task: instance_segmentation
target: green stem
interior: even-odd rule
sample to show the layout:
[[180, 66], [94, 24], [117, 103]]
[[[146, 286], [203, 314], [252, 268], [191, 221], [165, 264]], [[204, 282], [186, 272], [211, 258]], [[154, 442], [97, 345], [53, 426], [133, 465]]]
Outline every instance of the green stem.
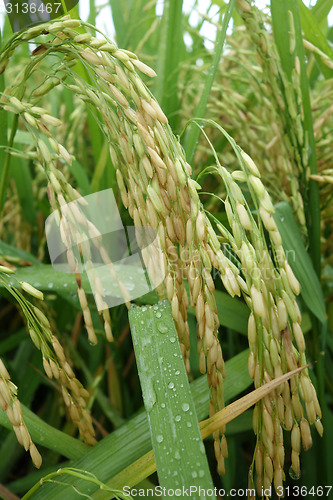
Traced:
[[178, 112], [179, 108], [178, 97], [178, 82], [180, 55], [184, 48], [184, 44], [182, 36], [182, 14], [183, 0], [168, 0], [164, 2], [163, 15], [160, 26], [160, 39], [158, 51], [158, 59], [157, 72], [158, 76], [154, 93], [169, 119], [170, 125], [174, 129], [178, 126]]
[[[0, 149], [0, 170], [2, 165], [4, 165], [5, 161], [5, 152], [3, 147], [7, 145], [8, 137], [7, 138], [8, 118], [8, 114], [3, 108], [0, 112], [0, 145], [2, 146]], [[5, 77], [3, 72], [0, 76], [0, 93], [4, 92], [5, 88]], [[0, 28], [0, 47], [3, 41], [2, 34]]]
[[[308, 81], [305, 60], [302, 31], [298, 3], [294, 0], [290, 5], [294, 17], [296, 44], [296, 51], [299, 57], [300, 63], [300, 83], [302, 96], [304, 115], [303, 125], [304, 131], [304, 137], [308, 136], [308, 164], [311, 174], [317, 174], [316, 144], [314, 135], [312, 113]], [[320, 203], [318, 183], [311, 179], [309, 179], [306, 187], [307, 193], [305, 209], [305, 213], [308, 230], [309, 240], [309, 251], [315, 271], [320, 281], [321, 269], [321, 240], [320, 217]], [[317, 318], [311, 315], [313, 334], [314, 358], [317, 362], [316, 367], [316, 372], [318, 384], [318, 395], [321, 406], [324, 411], [324, 417], [323, 421], [325, 425], [325, 415], [326, 397], [325, 399], [324, 359], [321, 353], [321, 347], [325, 341], [325, 325], [320, 325]], [[327, 472], [324, 465], [325, 450], [326, 444], [321, 440], [318, 447], [317, 456], [319, 466], [318, 473], [319, 484], [324, 484], [327, 477]]]
[[[52, 480], [60, 475], [69, 475], [95, 484], [99, 486], [101, 490], [107, 491], [113, 494], [117, 498], [132, 499], [132, 497], [123, 495], [123, 491], [115, 490], [104, 484], [100, 481], [93, 475], [86, 471], [85, 473], [75, 469], [68, 468], [64, 468], [51, 473], [47, 475], [35, 484], [22, 498], [22, 500], [27, 500], [32, 497], [37, 490], [45, 483]], [[64, 486], [71, 486], [68, 484], [64, 484]]]
[[[312, 324], [313, 346], [313, 357], [316, 361], [316, 365], [315, 370], [317, 378], [317, 385], [318, 397], [322, 411], [322, 420], [324, 427], [328, 424], [327, 416], [327, 409], [325, 391], [325, 357], [324, 359], [326, 344], [327, 321], [323, 324], [320, 323], [318, 319], [310, 312], [310, 316]], [[329, 479], [327, 467], [327, 463], [324, 457], [329, 457], [328, 441], [325, 439], [319, 439], [317, 454], [318, 460], [317, 464], [318, 484], [326, 484]]]
[[[316, 145], [314, 135], [312, 113], [309, 89], [303, 44], [303, 38], [299, 10], [297, 1], [294, 0], [290, 5], [293, 15], [295, 28], [296, 46], [296, 52], [299, 58], [300, 64], [300, 84], [303, 104], [304, 116], [303, 126], [304, 128], [304, 137], [308, 137], [309, 144], [308, 147], [308, 164], [312, 175], [317, 173]], [[308, 197], [305, 213], [309, 236], [309, 252], [316, 272], [320, 280], [321, 268], [321, 251], [320, 212], [320, 203], [318, 183], [310, 178], [306, 186]]]
[[[111, 406], [110, 402], [103, 392], [99, 387], [94, 387], [94, 393], [97, 400], [105, 415], [116, 428], [121, 426], [124, 422], [124, 420], [115, 409]], [[76, 366], [78, 366], [83, 372], [86, 378], [89, 385], [94, 385], [94, 379], [81, 356], [79, 354], [77, 349], [73, 346], [72, 342], [68, 340], [67, 343], [70, 353]]]
[[[5, 194], [8, 176], [11, 156], [9, 150], [6, 154], [0, 182], [0, 214], [2, 211], [5, 200]], [[13, 145], [14, 140], [17, 129], [18, 123], [18, 114], [15, 114], [11, 131], [10, 139], [9, 140], [8, 146], [10, 149]]]
[[[217, 31], [213, 61], [209, 69], [207, 78], [205, 84], [198, 106], [194, 113], [195, 118], [204, 118], [209, 97], [215, 77], [217, 69], [221, 59], [227, 29], [235, 3], [235, 0], [230, 0], [222, 22], [221, 30]], [[192, 126], [186, 138], [184, 147], [186, 156], [188, 162], [191, 163], [195, 152], [196, 146], [200, 133], [200, 129]], [[222, 12], [221, 14], [220, 22], [222, 18]]]

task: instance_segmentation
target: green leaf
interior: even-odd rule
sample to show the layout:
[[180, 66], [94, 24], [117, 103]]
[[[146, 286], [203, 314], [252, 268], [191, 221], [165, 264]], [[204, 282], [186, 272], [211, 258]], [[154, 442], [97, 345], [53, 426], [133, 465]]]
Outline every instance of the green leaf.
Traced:
[[22, 212], [30, 224], [35, 228], [37, 225], [37, 213], [35, 207], [35, 202], [33, 193], [32, 182], [32, 178], [28, 164], [23, 160], [19, 158], [12, 158], [11, 172], [14, 179], [18, 194], [22, 211]]
[[37, 258], [30, 253], [23, 250], [17, 248], [4, 242], [4, 241], [0, 240], [0, 255], [3, 256], [8, 256], [19, 259], [25, 260], [32, 263], [33, 264], [40, 264], [40, 263]]
[[[18, 130], [16, 133], [14, 141], [14, 146], [17, 146], [17, 144], [31, 145], [31, 135], [28, 131], [24, 130]], [[9, 138], [9, 130], [8, 132], [8, 140]]]
[[299, 82], [301, 97], [301, 106], [303, 111], [302, 124], [302, 141], [305, 146], [302, 152], [300, 147], [298, 152], [306, 158], [301, 174], [301, 179], [304, 183], [303, 202], [304, 200], [304, 210], [309, 237], [309, 251], [317, 276], [320, 277], [321, 267], [321, 258], [320, 205], [318, 184], [312, 179], [307, 180], [306, 173], [309, 170], [311, 174], [317, 174], [316, 144], [313, 127], [313, 122], [308, 79], [303, 44], [303, 39], [301, 22], [298, 4], [298, 0], [271, 0], [272, 23], [275, 27], [274, 34], [274, 38], [278, 48], [282, 66], [287, 77], [291, 82], [291, 74], [290, 59], [285, 53], [284, 40], [282, 44], [281, 38], [286, 39], [294, 40], [295, 47], [293, 57], [298, 58], [300, 75]]
[[316, 4], [312, 7], [311, 12], [313, 12], [315, 18], [318, 23], [322, 23], [327, 17], [331, 10], [333, 6], [333, 0], [317, 0]]
[[121, 47], [125, 46], [125, 42], [127, 35], [127, 29], [124, 17], [124, 2], [119, 2], [119, 0], [109, 0], [109, 4], [111, 8], [112, 18], [115, 29], [116, 35], [116, 40], [119, 46]]
[[[19, 281], [25, 281], [41, 291], [58, 294], [78, 307], [79, 305], [77, 294], [77, 284], [74, 274], [61, 272], [55, 269], [49, 264], [43, 264], [39, 263], [37, 265], [26, 267], [17, 268], [15, 274], [9, 276], [8, 281], [12, 286], [17, 287]], [[137, 266], [123, 265], [114, 263], [114, 270], [119, 277], [127, 290], [133, 290], [133, 282], [132, 277], [136, 275], [135, 285], [138, 296], [143, 296], [147, 289], [146, 273], [139, 274]], [[102, 285], [103, 283], [110, 296], [120, 298], [124, 297], [116, 281], [112, 279], [108, 272], [101, 276]], [[83, 289], [91, 296], [92, 291], [88, 277], [84, 270], [81, 275]], [[0, 241], [0, 253], [2, 243]], [[0, 290], [2, 286], [0, 282]]]
[[217, 310], [221, 325], [243, 334], [247, 336], [247, 331], [248, 319], [250, 311], [247, 305], [236, 297], [232, 298], [227, 293], [216, 290], [215, 293], [215, 297], [217, 308]]
[[[170, 489], [177, 487], [184, 487], [188, 489], [192, 486], [205, 489], [212, 489], [213, 485], [202, 439], [186, 373], [172, 316], [170, 303], [165, 301], [151, 307], [135, 307], [130, 310], [129, 317], [134, 347], [143, 396], [148, 418], [160, 486]], [[199, 499], [198, 494], [192, 493], [192, 499]], [[194, 455], [197, 461], [191, 460]]]
[[182, 27], [182, 23], [183, 19], [182, 14], [183, 0], [165, 0], [164, 5], [163, 16], [161, 22], [161, 28], [158, 51], [157, 78], [154, 92], [168, 118], [174, 130], [177, 122], [176, 115], [179, 108], [178, 103], [178, 85], [180, 55], [184, 50], [184, 45]]
[[69, 167], [71, 172], [77, 183], [77, 185], [80, 189], [82, 195], [87, 195], [92, 193], [92, 190], [90, 186], [90, 182], [88, 176], [86, 172], [80, 163], [76, 160], [75, 159], [70, 167]]
[[[227, 30], [235, 3], [235, 0], [230, 0], [226, 11], [224, 15], [221, 30], [217, 30], [214, 53], [214, 57], [206, 79], [205, 85], [201, 95], [200, 100], [194, 114], [195, 118], [204, 118], [209, 98], [216, 74], [221, 58]], [[196, 125], [191, 127], [188, 132], [185, 139], [185, 153], [188, 161], [190, 164], [193, 158], [200, 133], [200, 129]]]
[[[314, 45], [324, 53], [331, 59], [333, 59], [333, 51], [326, 38], [323, 34], [311, 10], [307, 8], [301, 0], [299, 0], [299, 7], [302, 29], [304, 33], [306, 39]], [[315, 53], [314, 55], [319, 66], [324, 76], [328, 79], [333, 77], [333, 70], [323, 63], [322, 59], [319, 55]]]
[[[22, 404], [22, 410], [25, 423], [33, 441], [35, 444], [39, 444], [58, 453], [59, 453], [67, 458], [74, 459], [79, 458], [89, 450], [89, 446], [74, 438], [54, 428], [45, 422]], [[5, 412], [0, 409], [0, 425], [2, 425], [8, 429], [12, 430], [12, 426]]]
[[[247, 305], [237, 297], [232, 298], [225, 292], [215, 290], [215, 297], [220, 324], [225, 327], [247, 336], [247, 324], [250, 311]], [[137, 299], [139, 303], [153, 305], [157, 303], [159, 299], [157, 293], [154, 291]], [[195, 309], [189, 306], [187, 314], [195, 316]], [[186, 289], [189, 290], [187, 280], [184, 283]]]
[[91, 184], [92, 191], [95, 192], [102, 188], [101, 184], [101, 180], [105, 170], [109, 156], [109, 151], [108, 142], [105, 138], [102, 149], [100, 150], [99, 159], [94, 172]]
[[313, 266], [310, 258], [306, 250], [296, 222], [290, 207], [286, 202], [282, 202], [275, 205], [275, 211], [274, 218], [281, 235], [284, 247], [288, 261], [301, 285], [301, 295], [310, 311], [323, 323], [325, 322], [325, 304], [320, 283]]
[[274, 37], [275, 44], [276, 44], [284, 71], [289, 81], [291, 81], [291, 74], [294, 67], [294, 55], [290, 51], [290, 28], [288, 16], [288, 11], [290, 8], [290, 4], [288, 0], [271, 0], [270, 4]]

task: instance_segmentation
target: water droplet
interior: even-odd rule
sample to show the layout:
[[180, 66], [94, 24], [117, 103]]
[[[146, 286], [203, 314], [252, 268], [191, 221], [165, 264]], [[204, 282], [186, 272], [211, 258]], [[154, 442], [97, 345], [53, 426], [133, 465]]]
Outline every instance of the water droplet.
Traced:
[[163, 437], [162, 435], [158, 435], [156, 436], [156, 440], [158, 443], [162, 443], [164, 438]]
[[140, 322], [142, 326], [144, 323], [144, 321], [142, 320]]
[[300, 471], [298, 475], [297, 475], [292, 468], [293, 467], [290, 467], [289, 472], [290, 477], [294, 480], [296, 480], [300, 479], [301, 475], [301, 473]]
[[171, 344], [172, 343], [176, 342], [176, 338], [175, 337], [171, 337], [170, 340]]
[[157, 329], [158, 327], [159, 332], [163, 334], [167, 333], [168, 329], [167, 326], [166, 326], [162, 324], [158, 324]]
[[147, 379], [145, 386], [143, 386], [143, 395], [147, 411], [150, 412], [155, 404], [156, 402], [156, 394], [151, 379]]
[[201, 453], [204, 454], [205, 454], [205, 448], [203, 443], [202, 440], [199, 444], [199, 448]]
[[191, 422], [187, 422], [187, 426], [188, 428], [192, 427], [192, 426]]
[[198, 475], [196, 471], [192, 471], [192, 474], [191, 474], [193, 478], [197, 478]]
[[147, 310], [147, 307], [143, 306], [145, 307], [142, 307], [141, 311], [144, 312], [148, 311]]
[[49, 289], [53, 288], [53, 283], [49, 283], [48, 286]]
[[69, 285], [66, 283], [64, 283], [63, 286], [65, 288]]
[[161, 408], [165, 408], [166, 404], [165, 406], [165, 403], [161, 403], [160, 407], [161, 405]]
[[189, 404], [187, 403], [183, 403], [182, 405], [182, 409], [185, 413], [186, 412], [189, 410]]
[[178, 369], [175, 373], [175, 375], [179, 375], [180, 373], [180, 371]]
[[160, 311], [158, 311], [157, 313], [156, 311], [156, 316], [157, 318], [161, 318], [162, 315]]
[[158, 306], [156, 305], [154, 305], [153, 308], [153, 310], [157, 311], [158, 310]]
[[169, 388], [172, 389], [174, 388], [174, 383], [172, 382], [171, 381], [168, 385]]
[[178, 450], [176, 450], [175, 454], [175, 458], [178, 460], [182, 459], [181, 458], [180, 454]]
[[175, 417], [175, 421], [177, 422], [181, 421], [181, 416], [180, 415], [176, 415]]
[[199, 472], [198, 473], [200, 478], [203, 478], [205, 473], [204, 472], [203, 470], [199, 470]]

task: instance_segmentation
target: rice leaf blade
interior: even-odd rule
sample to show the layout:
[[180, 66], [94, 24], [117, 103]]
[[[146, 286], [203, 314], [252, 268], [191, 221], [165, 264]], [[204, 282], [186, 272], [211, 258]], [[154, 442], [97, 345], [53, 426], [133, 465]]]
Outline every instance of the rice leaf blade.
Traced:
[[[193, 115], [198, 118], [204, 118], [205, 115], [209, 97], [217, 70], [222, 54], [228, 26], [231, 18], [235, 3], [235, 0], [230, 0], [222, 21], [221, 30], [217, 31], [214, 53], [214, 57], [210, 68], [208, 74], [198, 105]], [[200, 129], [196, 126], [192, 126], [189, 131], [185, 139], [185, 143], [184, 147], [187, 159], [190, 164], [193, 158], [200, 133]]]
[[[151, 307], [135, 307], [130, 310], [129, 315], [133, 341], [143, 396], [148, 418], [160, 485], [168, 489], [179, 487], [189, 488], [193, 486], [205, 489], [213, 488], [213, 485], [201, 437], [196, 414], [184, 365], [172, 316], [170, 303], [166, 301]], [[200, 498], [195, 491], [191, 498]], [[195, 457], [195, 464], [191, 458]]]
[[[270, 4], [272, 19], [273, 31], [275, 44], [276, 44], [283, 68], [287, 76], [289, 81], [291, 81], [291, 74], [294, 67], [294, 56], [290, 50], [290, 28], [288, 18], [288, 8], [290, 8], [288, 0], [271, 0]], [[284, 19], [283, 23], [280, 19]]]
[[165, 0], [160, 29], [160, 35], [158, 51], [158, 58], [157, 73], [158, 75], [154, 92], [169, 120], [171, 126], [175, 128], [177, 124], [178, 97], [177, 92], [180, 56], [184, 50], [184, 46], [182, 28], [182, 16], [183, 0], [174, 1], [170, 0]]
[[[305, 6], [303, 2], [299, 0], [299, 6], [301, 22], [303, 31], [306, 39], [314, 45], [325, 54], [332, 60], [333, 58], [333, 51], [326, 38], [323, 34], [319, 26], [316, 21], [315, 17], [311, 10]], [[323, 63], [322, 57], [315, 53], [314, 55], [319, 66], [321, 71], [326, 79], [332, 78], [333, 74], [333, 70]]]
[[318, 23], [320, 23], [326, 20], [329, 13], [332, 8], [333, 4], [333, 0], [317, 0], [316, 4], [311, 8], [311, 12], [313, 12], [315, 18]]
[[291, 256], [288, 261], [301, 285], [301, 295], [310, 311], [323, 323], [325, 320], [325, 305], [321, 287], [310, 258], [307, 252], [290, 206], [286, 202], [282, 202], [275, 205], [275, 213], [274, 218], [280, 232], [285, 250], [287, 256]]
[[[306, 150], [307, 158], [307, 164], [303, 166], [302, 179], [306, 182], [304, 196], [304, 208], [309, 237], [309, 251], [316, 273], [320, 278], [321, 266], [320, 220], [320, 205], [318, 183], [312, 179], [305, 180], [305, 169], [308, 168], [312, 174], [317, 174], [316, 144], [314, 134], [312, 112], [303, 44], [303, 39], [298, 0], [283, 1], [275, 0], [271, 0], [272, 16], [273, 25], [279, 23], [278, 29], [274, 33], [274, 38], [278, 48], [282, 66], [289, 80], [291, 80], [291, 76], [290, 57], [285, 55], [283, 46], [279, 38], [287, 38], [289, 44], [294, 38], [294, 45], [292, 57], [293, 64], [297, 56], [299, 63], [299, 81], [303, 112], [304, 116], [303, 121], [303, 145], [307, 144]], [[290, 53], [291, 44], [288, 50]]]
[[37, 227], [37, 211], [36, 213], [34, 198], [33, 193], [32, 178], [29, 167], [27, 163], [18, 158], [12, 158], [12, 176], [14, 179], [23, 213], [26, 218], [33, 227]]
[[[75, 459], [79, 458], [89, 450], [88, 446], [80, 441], [54, 428], [45, 422], [22, 404], [22, 409], [24, 420], [31, 436], [32, 440], [36, 443], [40, 444], [66, 457], [66, 458]], [[12, 425], [9, 421], [5, 412], [0, 409], [0, 425], [2, 425], [12, 431]]]
[[120, 2], [117, 0], [109, 0], [109, 4], [111, 8], [112, 18], [116, 33], [116, 40], [119, 46], [126, 46], [127, 31], [124, 13], [125, 10], [124, 5], [125, 2]]

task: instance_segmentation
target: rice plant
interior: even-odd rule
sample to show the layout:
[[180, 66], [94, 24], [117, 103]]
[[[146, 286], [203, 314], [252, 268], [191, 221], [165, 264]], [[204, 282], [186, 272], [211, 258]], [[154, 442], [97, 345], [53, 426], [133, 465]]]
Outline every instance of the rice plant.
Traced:
[[[272, 498], [293, 495], [329, 496], [332, 464], [329, 448], [332, 441], [332, 169], [330, 164], [332, 55], [329, 16], [331, 2], [318, 0], [310, 9], [301, 2], [271, 0], [270, 9], [261, 9], [249, 0], [223, 2], [191, 5], [165, 0], [161, 14], [158, 2], [145, 0], [110, 2], [99, 13], [111, 13], [115, 30], [115, 41], [96, 27], [97, 7], [91, 1], [88, 21], [79, 20], [78, 9], [13, 34], [6, 18], [0, 46], [0, 206], [1, 210], [0, 279], [3, 324], [0, 342], [1, 495], [6, 499], [77, 498], [107, 499], [146, 496], [220, 498], [234, 491], [239, 496]], [[130, 265], [116, 236], [114, 223], [135, 227], [136, 245], [151, 291], [130, 294], [139, 279], [138, 269]], [[117, 205], [101, 202], [112, 189]], [[57, 259], [49, 234], [57, 233]], [[206, 33], [216, 33], [213, 50]], [[91, 210], [91, 200], [98, 200], [96, 211]], [[133, 243], [127, 231], [126, 246]]]

